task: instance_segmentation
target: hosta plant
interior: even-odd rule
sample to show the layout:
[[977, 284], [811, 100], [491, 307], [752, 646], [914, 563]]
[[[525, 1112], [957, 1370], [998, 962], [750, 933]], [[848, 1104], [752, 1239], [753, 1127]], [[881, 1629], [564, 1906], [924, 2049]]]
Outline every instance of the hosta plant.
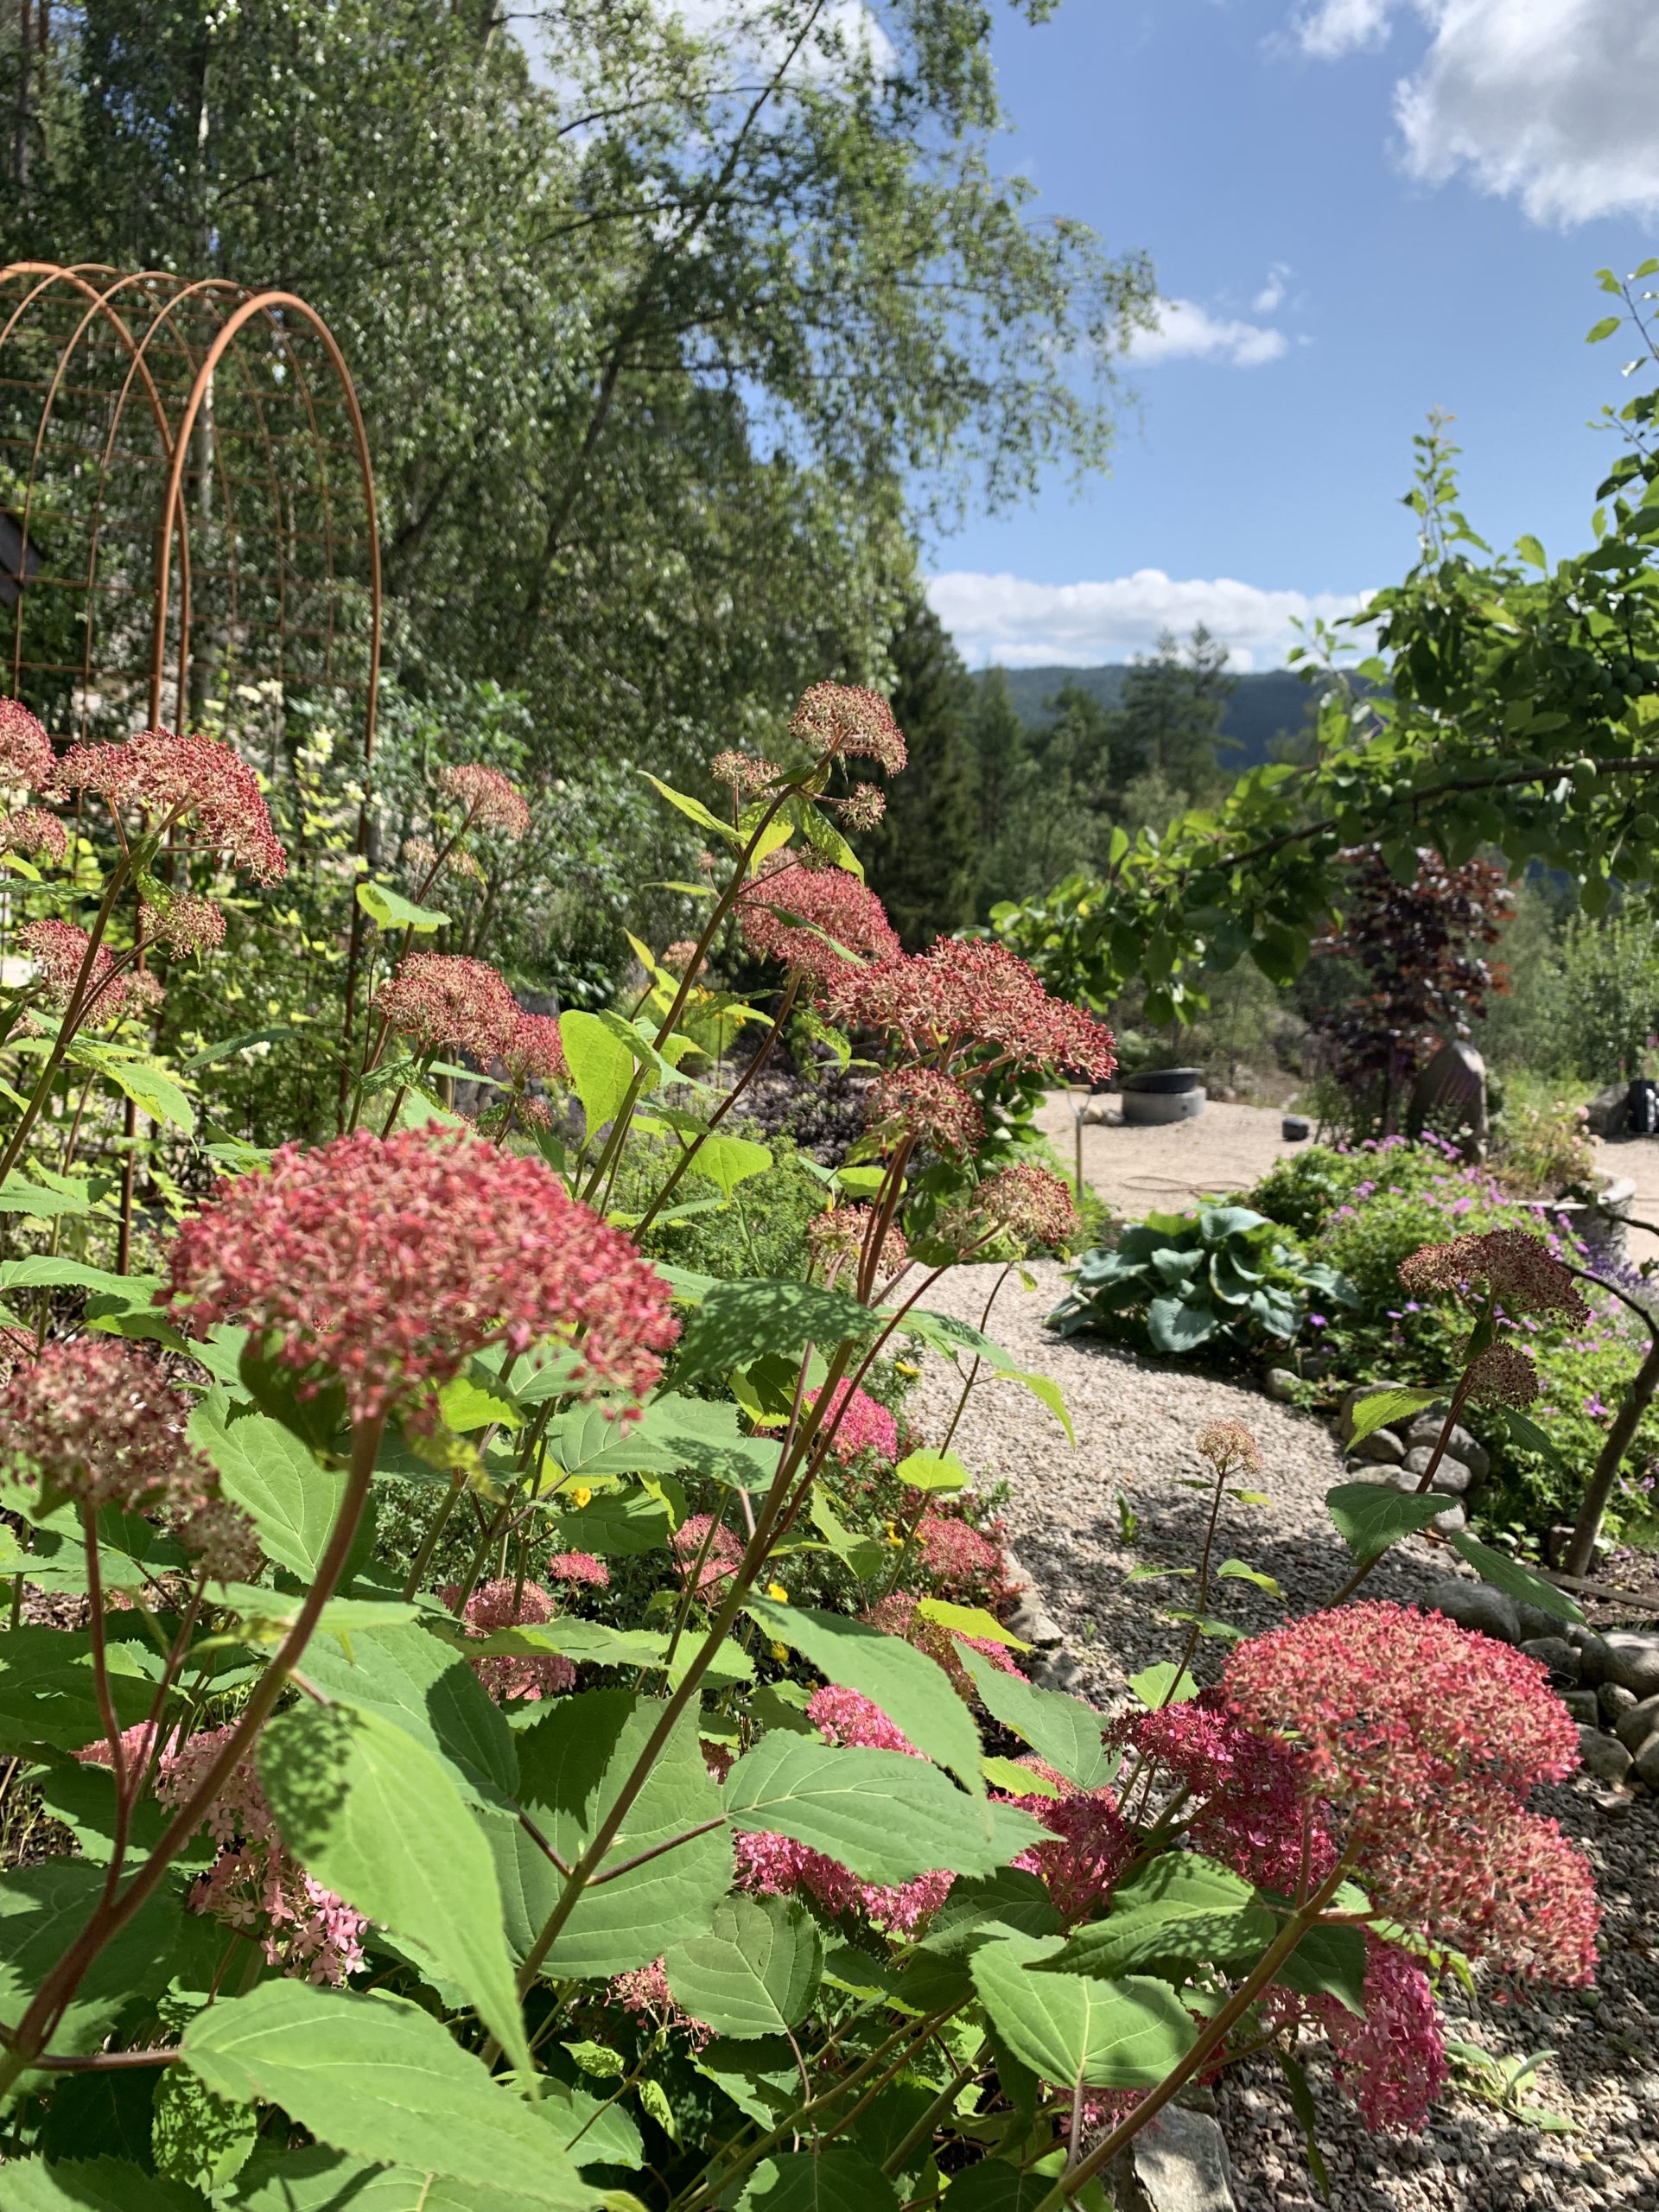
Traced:
[[[1029, 1681], [1001, 1611], [1007, 1578], [947, 1434], [902, 1433], [882, 1378], [931, 1351], [972, 1389], [1016, 1383], [1064, 1426], [1053, 1386], [929, 1301], [939, 1274], [1013, 1231], [1057, 1242], [1069, 1224], [1057, 1178], [979, 1160], [985, 1087], [1036, 1071], [1107, 1073], [1111, 1039], [995, 946], [899, 951], [836, 824], [872, 816], [848, 760], [903, 767], [903, 741], [879, 699], [828, 685], [802, 701], [784, 760], [725, 760], [730, 814], [667, 793], [734, 861], [696, 939], [648, 958], [627, 1010], [530, 1016], [476, 949], [447, 950], [426, 908], [378, 895], [377, 975], [343, 1069], [337, 1136], [241, 1160], [156, 1241], [154, 1272], [79, 1280], [50, 1249], [22, 1262], [0, 1428], [12, 1623], [0, 1639], [0, 1733], [14, 1863], [0, 1878], [0, 2195], [21, 2210], [579, 2212], [587, 2206], [1043, 2212], [1100, 2203], [1103, 2170], [1186, 2085], [1270, 2053], [1310, 2111], [1299, 2054], [1317, 2041], [1373, 2126], [1419, 2126], [1446, 2073], [1433, 1988], [1448, 1970], [1577, 1984], [1591, 1972], [1596, 1913], [1585, 1864], [1525, 1799], [1574, 1761], [1577, 1738], [1534, 1662], [1398, 1607], [1358, 1602], [1234, 1644], [1206, 1690], [1187, 1667], [1212, 1630], [1211, 1554], [1222, 1497], [1260, 1463], [1236, 1427], [1201, 1436], [1213, 1508], [1182, 1659], [1141, 1676], [1133, 1707], [1110, 1715]], [[794, 1004], [808, 1000], [872, 1066], [868, 1136], [826, 1188], [798, 1277], [719, 1280], [640, 1255], [636, 1234], [767, 1173], [737, 1109]], [[703, 979], [709, 950], [734, 926], [779, 967], [774, 1007], [741, 1010]], [[1377, 1510], [1338, 1491], [1332, 1506], [1363, 1572], [1420, 1514], [1392, 1491]], [[207, 824], [222, 762], [178, 752], [178, 818]], [[661, 1176], [623, 1224], [607, 1216], [630, 1146], [643, 1141]], [[62, 1010], [72, 1042], [100, 950], [94, 925]], [[61, 1118], [56, 1080], [12, 1090], [34, 1127]], [[454, 790], [510, 831], [509, 794], [478, 777]], [[733, 1082], [715, 1081], [734, 1033], [761, 1035]]]

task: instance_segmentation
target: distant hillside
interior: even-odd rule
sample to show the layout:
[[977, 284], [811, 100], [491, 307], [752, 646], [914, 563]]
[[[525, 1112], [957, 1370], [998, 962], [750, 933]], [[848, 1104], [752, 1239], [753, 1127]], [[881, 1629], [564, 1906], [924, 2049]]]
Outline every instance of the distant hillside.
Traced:
[[[1223, 752], [1219, 765], [1236, 773], [1268, 760], [1271, 739], [1301, 732], [1317, 693], [1292, 671], [1278, 670], [1241, 676], [1224, 712], [1223, 735], [1236, 742]], [[1087, 690], [1109, 707], [1118, 705], [1127, 668], [1122, 664], [1088, 668], [1055, 666], [1004, 670], [1016, 711], [1027, 727], [1041, 727], [1054, 719], [1048, 702], [1068, 682]]]

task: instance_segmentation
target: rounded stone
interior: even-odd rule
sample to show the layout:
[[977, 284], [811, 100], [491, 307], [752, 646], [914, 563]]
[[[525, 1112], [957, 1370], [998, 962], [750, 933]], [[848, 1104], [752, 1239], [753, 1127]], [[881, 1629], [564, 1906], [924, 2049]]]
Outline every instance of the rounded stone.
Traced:
[[1263, 1382], [1264, 1394], [1278, 1402], [1288, 1403], [1294, 1401], [1300, 1381], [1293, 1371], [1275, 1366], [1267, 1370]]
[[1614, 1732], [1619, 1740], [1634, 1755], [1639, 1753], [1650, 1738], [1659, 1734], [1659, 1695], [1638, 1702], [1626, 1710], [1616, 1723]]
[[1634, 1758], [1631, 1769], [1633, 1778], [1650, 1790], [1659, 1791], [1659, 1734], [1653, 1735]]
[[1552, 1675], [1565, 1677], [1568, 1681], [1577, 1683], [1580, 1673], [1580, 1654], [1558, 1636], [1522, 1640], [1520, 1649], [1548, 1668]]
[[1519, 1642], [1519, 1624], [1514, 1601], [1492, 1586], [1450, 1577], [1433, 1586], [1421, 1600], [1426, 1608], [1436, 1611], [1462, 1627], [1512, 1644]]
[[1659, 1635], [1631, 1631], [1611, 1630], [1602, 1639], [1609, 1655], [1605, 1677], [1630, 1690], [1642, 1700], [1659, 1694]]
[[1613, 1786], [1623, 1785], [1630, 1775], [1633, 1763], [1630, 1752], [1615, 1738], [1591, 1727], [1580, 1727], [1580, 1762], [1582, 1768], [1597, 1780]]
[[[1446, 1442], [1446, 1452], [1471, 1469], [1476, 1479], [1484, 1479], [1490, 1469], [1490, 1456], [1485, 1449], [1465, 1427], [1459, 1424], [1453, 1426]], [[1414, 1418], [1407, 1433], [1408, 1449], [1432, 1449], [1439, 1440], [1444, 1424], [1444, 1415], [1423, 1414]]]
[[1405, 1446], [1397, 1433], [1387, 1428], [1379, 1428], [1350, 1447], [1351, 1458], [1368, 1463], [1380, 1465], [1400, 1465], [1405, 1459]]
[[1445, 1510], [1434, 1516], [1429, 1525], [1439, 1535], [1447, 1537], [1462, 1533], [1466, 1529], [1468, 1516], [1461, 1500], [1452, 1498]]
[[1570, 1718], [1582, 1727], [1598, 1727], [1600, 1722], [1595, 1692], [1580, 1688], [1570, 1688], [1560, 1692], [1561, 1701]]
[[1616, 1732], [1618, 1721], [1638, 1703], [1633, 1693], [1617, 1684], [1604, 1682], [1595, 1691], [1600, 1720], [1604, 1726]]
[[[1472, 1469], [1449, 1452], [1441, 1457], [1434, 1472], [1431, 1487], [1437, 1492], [1459, 1496], [1467, 1491], [1474, 1478]], [[1403, 1463], [1406, 1472], [1419, 1482], [1434, 1457], [1432, 1448], [1419, 1446], [1408, 1451]]]

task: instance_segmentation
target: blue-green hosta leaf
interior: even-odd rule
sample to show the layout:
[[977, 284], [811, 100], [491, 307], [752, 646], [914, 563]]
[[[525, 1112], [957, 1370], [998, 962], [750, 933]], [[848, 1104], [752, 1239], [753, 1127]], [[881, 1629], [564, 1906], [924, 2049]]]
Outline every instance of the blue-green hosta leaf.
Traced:
[[1582, 1624], [1586, 1618], [1579, 1605], [1565, 1592], [1517, 1561], [1459, 1531], [1449, 1539], [1452, 1547], [1484, 1580], [1522, 1602], [1531, 1605], [1568, 1624]]
[[1198, 1966], [1212, 1965], [1225, 1970], [1252, 1963], [1266, 1951], [1281, 1926], [1274, 1916], [1255, 1901], [1254, 1890], [1229, 1869], [1195, 1853], [1177, 1851], [1161, 1854], [1115, 1892], [1109, 1914], [1074, 1931], [1052, 1962], [1058, 1969], [1109, 1981], [1133, 1974], [1173, 1974], [1183, 1980]]
[[308, 1581], [315, 1577], [345, 1493], [346, 1471], [323, 1466], [298, 1437], [279, 1422], [255, 1411], [236, 1411], [226, 1389], [215, 1386], [196, 1406], [188, 1421], [188, 1435], [217, 1470], [225, 1493], [252, 1518], [266, 1555]]
[[528, 2104], [493, 2081], [486, 2068], [429, 2013], [404, 1999], [321, 1988], [281, 1979], [203, 2010], [186, 2027], [181, 2047], [183, 2061], [212, 2091], [234, 2101], [274, 2102], [325, 2145], [363, 2159], [414, 2169], [521, 2198], [539, 2212], [588, 2212], [596, 2196]]
[[824, 1947], [815, 1921], [803, 1907], [782, 1897], [753, 1897], [738, 1892], [715, 1905], [711, 1930], [671, 1945], [664, 1956], [671, 1993], [686, 2012], [722, 2035], [744, 2041], [785, 2032], [806, 2017], [822, 1978]]
[[1396, 1541], [1425, 1528], [1445, 1507], [1445, 1499], [1432, 1491], [1419, 1494], [1402, 1493], [1383, 1484], [1361, 1483], [1339, 1485], [1326, 1492], [1325, 1502], [1337, 1529], [1359, 1561], [1366, 1562], [1379, 1556]]
[[390, 1719], [362, 1707], [304, 1702], [266, 1726], [257, 1756], [259, 1778], [286, 1842], [312, 1876], [400, 1940], [419, 1962], [463, 1990], [514, 2064], [527, 2074], [531, 2064], [504, 1929], [490, 1846], [440, 1758]]
[[938, 1663], [913, 1646], [845, 1616], [755, 1597], [746, 1608], [766, 1636], [795, 1649], [831, 1682], [851, 1688], [875, 1702], [916, 1749], [954, 1771], [968, 1788], [978, 1792], [983, 1787], [979, 1765], [982, 1750], [971, 1716]]
[[1214, 1308], [1205, 1300], [1185, 1301], [1172, 1295], [1153, 1299], [1147, 1308], [1147, 1333], [1154, 1351], [1174, 1357], [1189, 1352], [1214, 1335], [1218, 1322]]
[[[713, 1906], [732, 1885], [733, 1855], [729, 1834], [720, 1824], [694, 1836], [689, 1833], [721, 1820], [721, 1796], [702, 1758], [695, 1708], [683, 1715], [608, 1851], [600, 1874], [679, 1836], [690, 1837], [627, 1872], [596, 1881], [584, 1894], [549, 1955], [545, 1971], [550, 1979], [613, 1974], [652, 1961], [671, 1943], [709, 1928]], [[550, 1713], [518, 1735], [522, 1802], [540, 1833], [568, 1866], [579, 1859], [639, 1757], [663, 1711], [661, 1703], [618, 1689], [591, 1691], [557, 1700]], [[494, 1821], [489, 1826], [507, 1904], [509, 1939], [522, 1956], [563, 1894], [563, 1880], [524, 1829]]]
[[861, 1880], [893, 1885], [938, 1869], [968, 1874], [988, 1873], [1043, 1838], [1046, 1831], [1023, 1812], [969, 1798], [926, 1761], [890, 1751], [835, 1747], [779, 1730], [763, 1738], [734, 1768], [726, 1783], [726, 1808], [734, 1827], [747, 1832], [776, 1832], [810, 1846], [844, 1864]]
[[483, 1804], [503, 1804], [516, 1796], [518, 1777], [517, 1749], [505, 1718], [459, 1651], [417, 1622], [358, 1630], [346, 1640], [315, 1638], [305, 1655], [304, 1673], [330, 1697], [392, 1721], [442, 1763], [464, 1794]]
[[1197, 2026], [1173, 1989], [1161, 1980], [1136, 1975], [1106, 1983], [1065, 1973], [1033, 1971], [1057, 1957], [1066, 1939], [1008, 1935], [983, 1944], [973, 1955], [969, 1968], [977, 1994], [1015, 2056], [1044, 2080], [1065, 2088], [1080, 2082], [1092, 2087], [1145, 2088], [1158, 2085], [1196, 2041]]
[[1078, 1699], [1037, 1687], [1020, 1678], [1003, 1673], [977, 1651], [958, 1643], [958, 1655], [970, 1675], [981, 1700], [993, 1717], [1018, 1735], [1051, 1767], [1085, 1791], [1106, 1785], [1116, 1770], [1117, 1760], [1108, 1756], [1102, 1743], [1103, 1717]]
[[738, 2212], [898, 2212], [899, 2200], [896, 2188], [862, 2152], [850, 2146], [832, 2144], [818, 2150], [774, 2153], [756, 2166], [738, 2201]]

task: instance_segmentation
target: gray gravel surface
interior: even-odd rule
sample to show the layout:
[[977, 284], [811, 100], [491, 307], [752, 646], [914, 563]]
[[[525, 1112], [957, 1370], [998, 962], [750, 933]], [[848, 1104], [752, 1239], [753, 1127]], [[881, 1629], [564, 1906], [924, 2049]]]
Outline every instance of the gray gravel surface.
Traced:
[[[1196, 1564], [1209, 1503], [1198, 1489], [1194, 1438], [1209, 1421], [1236, 1418], [1251, 1427], [1263, 1451], [1265, 1506], [1226, 1506], [1217, 1553], [1267, 1570], [1284, 1589], [1282, 1605], [1238, 1580], [1220, 1584], [1212, 1609], [1252, 1630], [1323, 1603], [1344, 1580], [1348, 1560], [1322, 1502], [1344, 1465], [1325, 1425], [1227, 1381], [1083, 1338], [1059, 1341], [1042, 1324], [1064, 1287], [1060, 1268], [1038, 1263], [1034, 1294], [1010, 1275], [986, 1325], [1023, 1367], [1051, 1375], [1062, 1387], [1077, 1433], [1077, 1449], [1022, 1387], [1005, 1378], [974, 1390], [953, 1443], [984, 1491], [1006, 1486], [1001, 1510], [1010, 1540], [1067, 1635], [1062, 1659], [1077, 1670], [1070, 1686], [1108, 1708], [1124, 1700], [1128, 1678], [1153, 1660], [1179, 1656], [1186, 1631], [1159, 1617], [1160, 1602], [1182, 1603], [1183, 1581], [1127, 1583], [1132, 1567]], [[1311, 2063], [1336, 2212], [1509, 2212], [1516, 2208], [1633, 2206], [1659, 2212], [1659, 1804], [1603, 1790], [1582, 1777], [1537, 1797], [1592, 1857], [1605, 1913], [1602, 1964], [1595, 1992], [1529, 1993], [1524, 2002], [1447, 1999], [1448, 2033], [1503, 2056], [1551, 2050], [1528, 2098], [1574, 2124], [1572, 2133], [1546, 2133], [1461, 2092], [1448, 2092], [1421, 2139], [1374, 2139]], [[1300, 2133], [1275, 2072], [1246, 2069], [1222, 2087], [1222, 2116], [1236, 2168], [1240, 2212], [1316, 2212]], [[1414, 1541], [1398, 1548], [1367, 1582], [1366, 1594], [1410, 1600], [1454, 1564], [1446, 1550]], [[935, 1439], [950, 1421], [961, 1386], [943, 1360], [930, 1357], [907, 1411]], [[977, 1325], [1000, 1269], [969, 1266], [948, 1275], [926, 1302]], [[1219, 1666], [1220, 1646], [1201, 1644], [1194, 1670], [1208, 1680]]]

